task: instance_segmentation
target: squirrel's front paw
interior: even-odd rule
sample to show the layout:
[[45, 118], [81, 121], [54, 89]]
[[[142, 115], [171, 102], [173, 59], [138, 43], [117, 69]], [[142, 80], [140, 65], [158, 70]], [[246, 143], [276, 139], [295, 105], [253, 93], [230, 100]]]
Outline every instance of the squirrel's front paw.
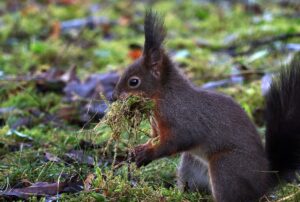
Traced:
[[144, 145], [140, 145], [134, 148], [134, 156], [137, 167], [142, 167], [140, 166], [146, 165], [152, 161], [153, 155], [153, 151], [151, 145], [147, 144], [142, 144]]

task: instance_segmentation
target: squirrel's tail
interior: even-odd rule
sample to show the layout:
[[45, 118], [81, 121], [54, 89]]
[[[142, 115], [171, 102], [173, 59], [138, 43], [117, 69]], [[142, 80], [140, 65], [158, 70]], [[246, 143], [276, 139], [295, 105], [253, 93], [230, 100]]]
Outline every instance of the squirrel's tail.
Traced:
[[300, 53], [294, 57], [294, 58], [289, 66], [285, 68], [280, 72], [279, 76], [273, 79], [270, 89], [266, 97], [266, 151], [271, 165], [271, 169], [279, 172], [279, 176], [287, 180], [290, 180], [295, 177], [295, 171], [300, 171]]

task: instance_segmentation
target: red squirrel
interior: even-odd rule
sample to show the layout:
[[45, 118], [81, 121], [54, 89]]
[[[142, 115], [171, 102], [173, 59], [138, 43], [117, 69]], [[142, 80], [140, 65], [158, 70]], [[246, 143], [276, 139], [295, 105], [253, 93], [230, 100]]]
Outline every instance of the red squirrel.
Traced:
[[266, 149], [263, 145], [255, 126], [243, 110], [231, 97], [216, 92], [196, 89], [179, 71], [166, 52], [163, 45], [166, 33], [163, 21], [155, 12], [146, 12], [144, 25], [145, 37], [144, 47], [142, 56], [126, 69], [114, 90], [113, 97], [117, 99], [128, 95], [137, 94], [151, 99], [155, 102], [154, 113], [154, 119], [151, 125], [154, 136], [159, 138], [159, 144], [148, 143], [140, 145], [134, 148], [135, 162], [138, 167], [145, 165], [156, 159], [169, 156], [181, 152], [181, 160], [178, 172], [178, 186], [183, 190], [192, 190], [196, 191], [207, 190], [211, 192], [215, 201], [220, 202], [237, 202], [256, 201], [279, 182], [278, 178], [285, 180], [295, 179], [295, 172], [300, 170], [300, 63], [295, 59], [288, 68], [282, 71], [277, 79], [273, 80], [269, 92], [266, 97]]

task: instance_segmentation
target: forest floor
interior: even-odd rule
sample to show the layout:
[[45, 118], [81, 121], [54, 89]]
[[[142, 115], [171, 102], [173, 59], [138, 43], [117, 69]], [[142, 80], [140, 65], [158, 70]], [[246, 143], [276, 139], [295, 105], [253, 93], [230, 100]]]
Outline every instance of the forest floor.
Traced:
[[[106, 112], [107, 104], [102, 98], [101, 93], [109, 100], [114, 86], [121, 71], [140, 55], [143, 44], [143, 19], [146, 8], [151, 8], [163, 14], [168, 32], [166, 46], [168, 52], [175, 62], [197, 86], [226, 93], [234, 97], [255, 123], [263, 141], [264, 138], [264, 95], [268, 88], [270, 78], [292, 59], [296, 52], [300, 50], [300, 4], [296, 1], [259, 1], [255, 4], [233, 3], [208, 3], [204, 1], [154, 1], [150, 4], [145, 1], [103, 1], [89, 0], [25, 1], [0, 1], [0, 8], [0, 201], [12, 200], [47, 201], [211, 201], [211, 196], [203, 193], [180, 192], [176, 186], [176, 170], [179, 160], [178, 155], [158, 160], [140, 169], [126, 159], [126, 143], [112, 141], [110, 128], [106, 126], [95, 127]], [[282, 184], [277, 189], [265, 196], [266, 201], [300, 201], [300, 187], [296, 184]], [[148, 136], [140, 131], [137, 142], [145, 142]], [[149, 132], [149, 124], [145, 121], [140, 127], [141, 131]], [[131, 135], [125, 132], [121, 137], [125, 140]]]

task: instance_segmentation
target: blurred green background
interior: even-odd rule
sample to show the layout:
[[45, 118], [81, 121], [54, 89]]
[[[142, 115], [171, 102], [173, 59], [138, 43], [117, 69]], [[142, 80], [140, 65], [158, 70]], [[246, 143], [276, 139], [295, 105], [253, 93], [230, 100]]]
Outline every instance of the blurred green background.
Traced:
[[[117, 150], [120, 159], [126, 156], [123, 145], [104, 147], [112, 132], [105, 126], [97, 131], [92, 130], [106, 111], [106, 105], [99, 94], [103, 93], [109, 99], [119, 74], [142, 53], [143, 41], [143, 21], [145, 10], [151, 8], [164, 16], [168, 33], [165, 47], [176, 64], [196, 86], [227, 93], [235, 98], [242, 106], [254, 122], [264, 138], [263, 95], [266, 91], [271, 78], [281, 68], [290, 62], [292, 58], [300, 49], [300, 2], [296, 0], [209, 1], [199, 0], [134, 1], [58, 0], [10, 0], [0, 2], [0, 190], [28, 186], [28, 183], [67, 181], [74, 177], [85, 189], [79, 189], [73, 193], [65, 193], [54, 196], [29, 197], [30, 201], [44, 200], [81, 201], [186, 201], [212, 200], [209, 195], [202, 193], [181, 193], [176, 187], [175, 179], [178, 156], [153, 162], [149, 166], [139, 169], [124, 163], [117, 169], [112, 169], [111, 162]], [[282, 186], [267, 196], [271, 202], [287, 197], [286, 201], [295, 201], [299, 195], [299, 186], [290, 184]], [[0, 193], [0, 199], [11, 199], [11, 195], [5, 197]], [[143, 124], [142, 129], [148, 130], [148, 124]], [[147, 138], [141, 134], [141, 142]]]

